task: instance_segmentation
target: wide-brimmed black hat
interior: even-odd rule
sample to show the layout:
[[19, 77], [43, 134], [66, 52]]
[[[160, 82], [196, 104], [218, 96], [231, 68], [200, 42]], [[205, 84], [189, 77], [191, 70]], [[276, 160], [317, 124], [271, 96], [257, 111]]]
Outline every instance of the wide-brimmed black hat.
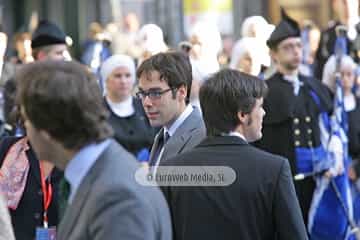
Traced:
[[279, 43], [287, 38], [292, 37], [300, 37], [301, 35], [301, 31], [299, 26], [297, 22], [288, 16], [283, 8], [281, 8], [281, 11], [282, 19], [278, 25], [277, 25], [272, 33], [266, 43], [267, 43], [268, 47], [271, 49], [275, 48]]
[[31, 47], [34, 48], [51, 45], [56, 44], [66, 44], [66, 36], [65, 34], [58, 26], [51, 22], [47, 20], [44, 20], [40, 21], [38, 26], [35, 30], [32, 35], [32, 40]]

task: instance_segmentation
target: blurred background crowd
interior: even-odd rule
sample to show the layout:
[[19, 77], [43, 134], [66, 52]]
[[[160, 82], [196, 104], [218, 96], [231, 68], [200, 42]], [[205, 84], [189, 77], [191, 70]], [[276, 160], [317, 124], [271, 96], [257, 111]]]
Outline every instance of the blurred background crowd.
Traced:
[[[280, 6], [286, 10], [287, 14], [299, 23], [301, 34], [301, 46], [292, 45], [285, 51], [301, 48], [301, 63], [298, 71], [303, 75], [316, 79], [328, 86], [331, 93], [335, 93], [334, 73], [338, 70], [342, 73], [344, 93], [352, 96], [351, 106], [346, 110], [354, 116], [350, 119], [349, 144], [349, 153], [356, 163], [360, 156], [360, 130], [359, 126], [360, 114], [360, 69], [358, 64], [360, 57], [360, 24], [358, 0], [220, 0], [66, 0], [62, 1], [48, 0], [0, 0], [0, 136], [23, 136], [23, 126], [15, 103], [16, 85], [14, 78], [16, 71], [24, 64], [45, 59], [77, 60], [87, 66], [96, 76], [104, 98], [104, 102], [110, 113], [109, 121], [115, 131], [115, 139], [142, 162], [148, 160], [155, 133], [159, 130], [150, 126], [140, 101], [135, 96], [137, 82], [136, 69], [144, 60], [156, 54], [173, 49], [181, 51], [189, 56], [192, 67], [192, 82], [190, 100], [192, 105], [199, 106], [199, 88], [208, 76], [225, 67], [239, 70], [265, 80], [271, 77], [277, 70], [267, 42], [281, 18]], [[334, 54], [334, 47], [337, 36], [336, 31], [340, 25], [344, 27], [344, 32], [347, 43], [346, 55], [340, 69], [336, 69]], [[353, 182], [358, 181], [360, 174], [360, 165], [350, 168], [348, 175]], [[355, 213], [360, 215], [360, 206], [355, 206]], [[117, 79], [122, 79], [123, 85], [116, 84]]]

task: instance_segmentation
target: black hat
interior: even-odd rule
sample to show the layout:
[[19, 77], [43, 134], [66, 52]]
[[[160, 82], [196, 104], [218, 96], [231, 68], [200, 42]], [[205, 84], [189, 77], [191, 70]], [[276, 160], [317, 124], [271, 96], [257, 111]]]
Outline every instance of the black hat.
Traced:
[[52, 23], [46, 20], [42, 20], [41, 22], [40, 20], [38, 27], [37, 27], [32, 35], [32, 40], [31, 47], [34, 48], [51, 45], [56, 44], [66, 44], [66, 36], [65, 34], [59, 27]]
[[301, 35], [301, 31], [297, 22], [289, 17], [285, 12], [283, 8], [281, 8], [281, 11], [282, 19], [278, 25], [276, 27], [270, 36], [270, 37], [266, 42], [269, 48], [272, 49], [276, 47], [279, 43], [287, 38], [292, 37], [300, 37]]

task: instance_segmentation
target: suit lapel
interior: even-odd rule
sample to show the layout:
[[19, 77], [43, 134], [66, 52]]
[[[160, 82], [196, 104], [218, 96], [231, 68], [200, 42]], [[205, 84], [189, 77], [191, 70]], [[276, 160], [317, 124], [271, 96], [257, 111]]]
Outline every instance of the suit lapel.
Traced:
[[159, 137], [160, 137], [162, 133], [163, 135], [164, 128], [161, 128], [159, 132], [156, 135], [154, 139], [154, 141], [153, 145], [151, 149], [149, 160], [149, 164], [152, 165], [150, 164], [155, 164], [156, 159], [152, 159], [154, 158], [154, 155], [159, 144]]
[[111, 143], [104, 151], [99, 157], [96, 161], [82, 181], [73, 199], [71, 204], [66, 208], [65, 214], [60, 224], [59, 229], [59, 240], [63, 240], [68, 239], [70, 234], [72, 230], [75, 225], [84, 205], [85, 200], [86, 200], [91, 187], [97, 176], [102, 170], [106, 156], [109, 151], [111, 147], [114, 143]]
[[178, 129], [175, 134], [171, 137], [165, 146], [164, 150], [161, 157], [165, 159], [169, 157], [170, 155], [173, 156], [179, 153], [183, 149], [187, 142], [191, 139], [191, 135], [188, 131], [184, 132], [178, 132]]
[[192, 135], [191, 132], [196, 130], [199, 126], [202, 120], [199, 111], [195, 108], [194, 107], [191, 113], [180, 126], [176, 130], [173, 136], [171, 136], [169, 140], [165, 145], [164, 151], [161, 157], [162, 159], [166, 159], [179, 153], [183, 149], [187, 142], [191, 139]]

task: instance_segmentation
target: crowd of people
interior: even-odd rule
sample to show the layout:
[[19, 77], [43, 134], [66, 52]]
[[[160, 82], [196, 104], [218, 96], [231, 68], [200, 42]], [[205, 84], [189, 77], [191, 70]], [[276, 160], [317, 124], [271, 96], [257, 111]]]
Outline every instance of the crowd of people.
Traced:
[[[18, 33], [14, 38], [15, 54], [5, 55], [6, 36], [0, 35], [1, 75], [0, 87], [2, 96], [0, 140], [0, 239], [12, 240], [47, 239], [140, 239], [159, 240], [224, 239], [343, 240], [360, 239], [360, 76], [359, 72], [360, 34], [359, 0], [332, 0], [333, 9], [339, 18], [322, 31], [310, 20], [298, 23], [281, 8], [281, 21], [276, 25], [269, 24], [261, 15], [245, 18], [241, 26], [241, 38], [233, 44], [225, 44], [216, 28], [203, 22], [195, 24], [186, 40], [173, 47], [167, 45], [161, 28], [155, 24], [140, 25], [134, 13], [127, 15], [120, 33], [118, 24], [108, 24], [105, 28], [96, 22], [90, 25], [88, 38], [82, 45], [82, 53], [77, 62], [70, 54], [68, 36], [53, 22], [42, 19], [32, 33]], [[214, 174], [224, 181], [230, 176], [218, 171], [226, 166], [236, 174], [229, 184], [210, 185], [163, 182], [164, 177], [185, 169], [184, 175], [197, 173], [208, 175]], [[138, 180], [139, 170], [146, 173], [143, 177], [149, 180], [149, 176], [157, 181], [155, 185], [148, 185]]]

